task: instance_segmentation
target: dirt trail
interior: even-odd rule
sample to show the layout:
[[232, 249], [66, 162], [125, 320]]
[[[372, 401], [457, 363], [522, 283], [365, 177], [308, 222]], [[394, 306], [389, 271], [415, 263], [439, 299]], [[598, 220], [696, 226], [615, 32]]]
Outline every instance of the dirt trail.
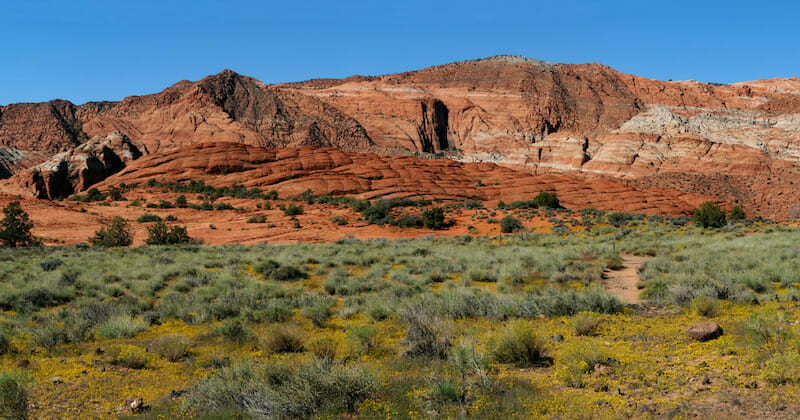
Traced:
[[619, 297], [621, 301], [627, 304], [637, 304], [641, 303], [639, 296], [639, 290], [637, 287], [639, 280], [639, 270], [645, 262], [652, 258], [626, 254], [622, 254], [623, 260], [622, 268], [618, 270], [607, 270], [604, 272], [605, 276], [604, 285], [609, 291]]

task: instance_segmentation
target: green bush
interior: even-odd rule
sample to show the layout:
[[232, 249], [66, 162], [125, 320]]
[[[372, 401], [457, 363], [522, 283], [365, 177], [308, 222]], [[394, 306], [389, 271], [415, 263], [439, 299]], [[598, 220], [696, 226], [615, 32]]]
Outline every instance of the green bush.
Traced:
[[344, 365], [322, 360], [317, 360], [298, 366], [289, 366], [278, 362], [260, 365], [240, 364], [223, 369], [218, 373], [205, 379], [192, 389], [187, 398], [186, 406], [194, 416], [212, 415], [224, 412], [248, 413], [248, 417], [263, 418], [290, 418], [335, 417], [347, 413], [355, 413], [360, 403], [374, 394], [378, 388], [376, 379], [370, 371], [358, 366]]
[[559, 355], [558, 368], [555, 375], [568, 386], [576, 388], [581, 388], [585, 386], [585, 375], [594, 371], [597, 366], [602, 365], [610, 365], [615, 362], [604, 350], [594, 344], [570, 346]]
[[302, 205], [289, 204], [289, 205], [284, 208], [283, 211], [286, 216], [293, 216], [300, 215], [304, 214], [304, 209]]
[[149, 245], [171, 245], [196, 242], [188, 234], [186, 228], [181, 226], [173, 226], [168, 228], [166, 224], [162, 221], [158, 221], [153, 225], [147, 228], [148, 236], [145, 242]]
[[407, 330], [405, 343], [407, 348], [403, 355], [410, 357], [429, 357], [433, 358], [446, 359], [451, 343], [448, 328], [442, 320], [415, 305], [405, 308], [402, 318], [403, 322], [406, 326]]
[[146, 213], [137, 218], [137, 222], [140, 223], [145, 223], [156, 222], [163, 221], [161, 217], [155, 214], [150, 213]]
[[731, 209], [728, 214], [727, 219], [731, 221], [737, 221], [744, 220], [746, 219], [746, 215], [742, 207], [738, 205], [734, 205]]
[[752, 314], [745, 319], [742, 326], [745, 337], [751, 345], [757, 348], [765, 350], [773, 349], [780, 349], [785, 346], [791, 335], [791, 329], [789, 324], [781, 313], [769, 311], [760, 311]]
[[796, 383], [800, 382], [800, 354], [795, 350], [776, 354], [766, 361], [763, 373], [764, 379], [775, 385], [781, 385], [789, 383]]
[[89, 241], [94, 246], [110, 248], [111, 247], [122, 247], [131, 245], [133, 240], [129, 225], [127, 221], [121, 217], [115, 216], [108, 227], [101, 227]]
[[308, 278], [308, 275], [305, 270], [291, 265], [283, 265], [273, 260], [267, 260], [255, 266], [255, 271], [261, 274], [265, 277], [276, 281], [287, 282], [297, 281]]
[[288, 353], [303, 352], [305, 349], [305, 334], [299, 327], [291, 325], [279, 325], [275, 327], [263, 338], [262, 343], [266, 349], [273, 353]]
[[334, 336], [316, 334], [313, 338], [309, 340], [306, 346], [309, 352], [318, 359], [328, 362], [334, 362], [336, 359], [339, 352], [339, 343]]
[[7, 334], [4, 330], [0, 330], [0, 355], [4, 355], [10, 352], [12, 348], [11, 343]]
[[541, 208], [546, 209], [546, 208], [553, 209], [557, 209], [561, 207], [558, 199], [555, 193], [545, 192], [540, 192], [533, 200], [537, 208]]
[[96, 331], [101, 338], [107, 339], [130, 338], [141, 332], [146, 330], [148, 326], [142, 319], [136, 318], [129, 315], [117, 315], [100, 324], [96, 327]]
[[28, 419], [28, 393], [21, 383], [19, 376], [3, 371], [0, 375], [0, 417], [10, 419]]
[[147, 367], [148, 361], [147, 355], [141, 348], [130, 346], [118, 347], [117, 345], [107, 349], [106, 356], [112, 364], [125, 367], [131, 369], [142, 369]]
[[244, 326], [240, 320], [235, 319], [233, 320], [229, 320], [221, 324], [216, 331], [225, 338], [236, 343], [242, 344], [252, 338], [252, 332]]
[[509, 363], [519, 367], [527, 367], [539, 365], [546, 361], [546, 343], [544, 339], [533, 330], [531, 323], [523, 320], [513, 320], [506, 324], [506, 326], [491, 339], [491, 354], [499, 363]]
[[421, 216], [422, 218], [422, 222], [424, 227], [429, 229], [440, 230], [446, 228], [445, 218], [445, 214], [443, 209], [439, 207], [434, 207], [423, 211]]
[[523, 230], [524, 226], [522, 224], [518, 219], [510, 215], [507, 215], [501, 219], [500, 223], [501, 227], [501, 233], [512, 233]]
[[177, 362], [182, 360], [189, 355], [189, 351], [192, 346], [188, 338], [179, 334], [168, 334], [152, 341], [149, 348], [150, 350], [171, 362]]
[[572, 323], [576, 336], [591, 336], [596, 335], [601, 322], [601, 320], [595, 316], [588, 313], [582, 313], [584, 312], [578, 314], [573, 318]]
[[324, 296], [318, 295], [310, 295], [311, 298], [303, 304], [301, 311], [301, 315], [311, 320], [314, 326], [318, 328], [323, 328], [333, 314], [333, 308], [335, 301]]
[[0, 222], [0, 245], [11, 248], [22, 247], [37, 246], [42, 243], [32, 235], [31, 230], [34, 226], [28, 214], [22, 208], [19, 202], [13, 201], [3, 208], [4, 217]]
[[721, 311], [721, 305], [718, 299], [712, 297], [706, 296], [698, 296], [692, 300], [691, 304], [691, 308], [699, 315], [706, 317], [715, 317], [720, 315]]
[[704, 228], [720, 228], [726, 225], [726, 218], [725, 214], [718, 205], [709, 201], [701, 204], [693, 213], [692, 220], [695, 224]]

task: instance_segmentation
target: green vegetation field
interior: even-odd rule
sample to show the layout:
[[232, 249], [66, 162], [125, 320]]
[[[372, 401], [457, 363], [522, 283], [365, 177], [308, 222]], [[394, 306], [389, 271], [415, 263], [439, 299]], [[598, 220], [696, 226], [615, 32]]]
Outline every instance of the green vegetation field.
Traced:
[[[797, 309], [800, 298], [800, 236], [794, 228], [771, 225], [744, 224], [711, 231], [665, 223], [661, 220], [586, 213], [581, 223], [587, 230], [558, 229], [554, 234], [521, 234], [498, 237], [429, 237], [398, 241], [344, 239], [337, 243], [208, 247], [199, 245], [100, 249], [83, 246], [0, 250], [0, 403], [5, 415], [56, 418], [116, 416], [223, 418], [299, 417], [414, 418], [581, 418], [722, 416], [797, 417], [800, 412], [800, 330]], [[622, 264], [622, 254], [650, 255], [641, 272], [642, 305], [626, 306], [602, 287], [605, 275]], [[725, 335], [707, 342], [692, 341], [686, 334], [687, 325], [707, 319], [721, 324]], [[134, 398], [142, 398], [145, 408], [129, 409]]]

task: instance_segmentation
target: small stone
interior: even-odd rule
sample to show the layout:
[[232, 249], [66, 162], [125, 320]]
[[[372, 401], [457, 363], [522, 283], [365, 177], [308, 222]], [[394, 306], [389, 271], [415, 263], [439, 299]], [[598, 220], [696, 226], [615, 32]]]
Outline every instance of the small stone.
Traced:
[[133, 413], [138, 413], [144, 410], [145, 406], [142, 398], [130, 398], [132, 399], [127, 399], [125, 403], [125, 407], [129, 409]]
[[689, 326], [687, 329], [687, 335], [692, 339], [703, 342], [715, 339], [723, 335], [723, 331], [720, 325], [714, 322], [699, 322]]

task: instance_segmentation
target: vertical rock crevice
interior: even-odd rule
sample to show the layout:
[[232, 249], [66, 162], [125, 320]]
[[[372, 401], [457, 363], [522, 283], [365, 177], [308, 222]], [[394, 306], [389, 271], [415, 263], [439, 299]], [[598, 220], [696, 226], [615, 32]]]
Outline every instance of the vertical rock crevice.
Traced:
[[449, 116], [449, 111], [446, 105], [440, 99], [429, 99], [420, 102], [421, 120], [418, 130], [419, 143], [418, 148], [422, 153], [439, 153], [449, 148], [450, 146], [448, 139], [449, 124], [448, 120]]

